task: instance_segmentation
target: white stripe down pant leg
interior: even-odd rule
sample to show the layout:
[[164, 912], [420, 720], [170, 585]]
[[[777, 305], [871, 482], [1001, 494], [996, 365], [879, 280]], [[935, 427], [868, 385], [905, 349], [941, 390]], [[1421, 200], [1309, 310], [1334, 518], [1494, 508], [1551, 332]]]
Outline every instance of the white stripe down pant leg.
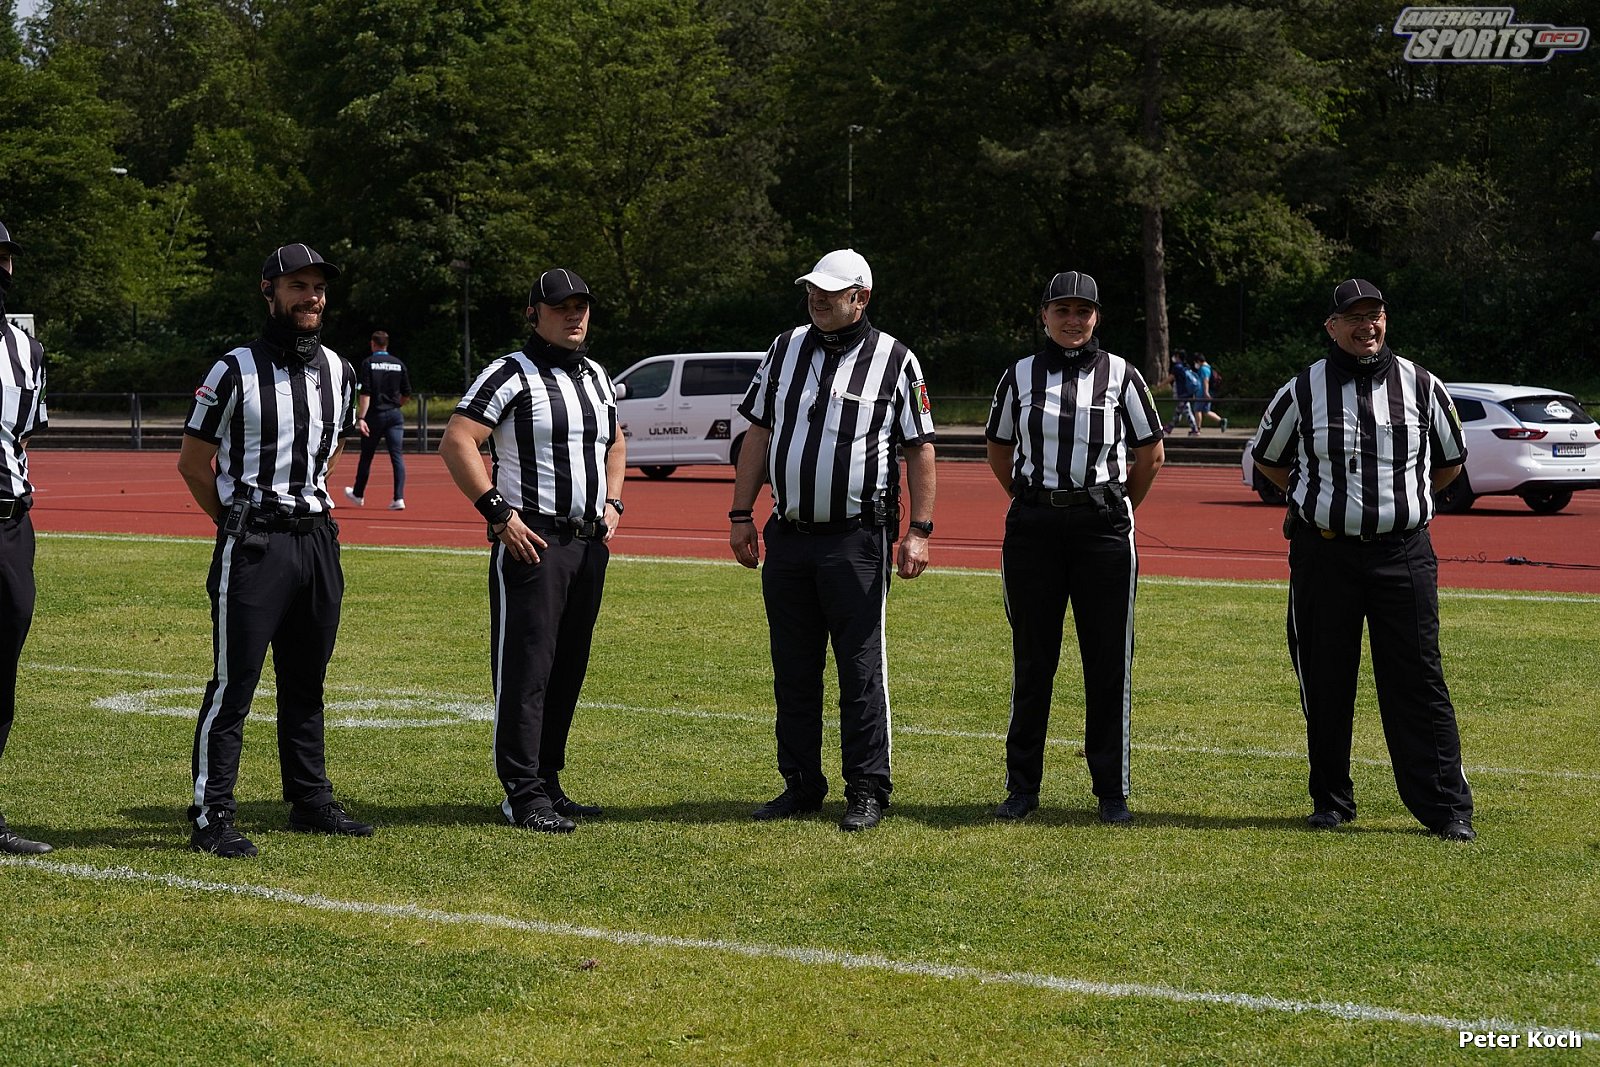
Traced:
[[810, 798], [825, 795], [828, 783], [821, 767], [823, 672], [827, 642], [832, 641], [840, 688], [841, 762], [844, 780], [871, 780], [882, 802], [887, 803], [892, 792], [889, 703], [883, 627], [891, 552], [885, 530], [871, 525], [843, 533], [811, 534], [795, 531], [774, 518], [765, 529], [766, 558], [762, 566], [762, 586], [768, 620], [773, 667], [779, 771], [786, 781]]
[[536, 564], [519, 563], [498, 541], [491, 552], [490, 587], [492, 673], [495, 681], [494, 764], [506, 794], [501, 810], [513, 823], [535, 808], [548, 808], [547, 778], [564, 769], [566, 745], [589, 660], [594, 626], [600, 609], [610, 548], [601, 540], [584, 540], [551, 531], [538, 531], [547, 544]]
[[35, 606], [36, 588], [34, 580], [35, 536], [29, 516], [24, 512], [7, 520], [0, 520], [0, 755], [3, 755], [14, 718], [16, 687], [21, 651], [30, 628]]
[[337, 631], [343, 587], [336, 530], [330, 525], [306, 533], [256, 532], [239, 537], [218, 535], [207, 583], [212, 604], [214, 671], [203, 697], [192, 753], [194, 792], [187, 816], [200, 827], [209, 826], [218, 815], [233, 816], [244, 720], [250, 708], [268, 647], [273, 647], [277, 684], [279, 758], [284, 800], [313, 807], [333, 798], [325, 767], [323, 696], [325, 675]]
[[1131, 517], [1124, 501], [1105, 507], [1090, 504], [1061, 508], [1017, 502], [1008, 511], [1002, 553], [1006, 608], [1013, 632], [1014, 663], [1011, 713], [1006, 742], [1007, 791], [1037, 795], [1041, 782], [1054, 679], [1059, 664], [1067, 606], [1072, 608], [1084, 679], [1086, 753], [1094, 794], [1100, 798], [1126, 797], [1131, 790], [1131, 676], [1133, 612], [1136, 569]]

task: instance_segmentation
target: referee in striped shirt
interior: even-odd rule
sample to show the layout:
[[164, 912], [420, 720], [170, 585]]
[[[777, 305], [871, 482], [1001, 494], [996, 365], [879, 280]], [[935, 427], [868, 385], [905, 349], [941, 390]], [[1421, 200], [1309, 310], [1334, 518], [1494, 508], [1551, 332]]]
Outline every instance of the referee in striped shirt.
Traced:
[[1287, 644], [1297, 673], [1307, 726], [1312, 829], [1334, 829], [1357, 816], [1349, 764], [1363, 622], [1368, 628], [1380, 713], [1401, 800], [1424, 827], [1448, 841], [1474, 840], [1472, 794], [1463, 772], [1457, 721], [1444, 678], [1438, 642], [1437, 562], [1427, 528], [1434, 511], [1433, 495], [1459, 475], [1466, 454], [1459, 420], [1445, 386], [1424, 369], [1394, 353], [1386, 343], [1387, 305], [1377, 286], [1360, 278], [1339, 283], [1325, 324], [1330, 352], [1278, 390], [1262, 419], [1253, 458], [1258, 468], [1289, 495], [1290, 583]]
[[1038, 807], [1048, 721], [1068, 604], [1072, 609], [1084, 678], [1086, 728], [1084, 748], [1102, 822], [1117, 824], [1129, 822], [1131, 684], [1137, 563], [1133, 512], [1146, 496], [1164, 459], [1161, 424], [1147, 385], [1132, 363], [1099, 347], [1101, 308], [1096, 280], [1076, 270], [1055, 274], [1042, 293], [1040, 317], [1047, 333], [1044, 350], [1019, 361], [1001, 376], [986, 429], [988, 460], [995, 477], [1011, 498], [1002, 549], [1002, 574], [1006, 611], [1013, 630], [1013, 687], [1006, 746], [1006, 799], [993, 812], [998, 819], [1021, 820]]
[[[29, 436], [47, 424], [44, 354], [40, 343], [4, 318], [5, 301], [12, 284], [13, 257], [22, 250], [0, 222], [0, 368], [0, 756], [4, 751], [14, 718], [17, 677], [21, 651], [30, 628], [36, 601], [34, 574], [35, 538], [29, 511], [33, 504], [26, 447]], [[0, 852], [16, 854], [40, 854], [52, 851], [51, 845], [17, 835], [0, 815]]]
[[325, 769], [324, 682], [339, 623], [344, 582], [327, 478], [350, 424], [355, 378], [349, 363], [319, 343], [329, 283], [340, 271], [303, 243], [277, 248], [263, 263], [260, 288], [270, 313], [260, 336], [217, 359], [196, 390], [177, 466], [196, 502], [219, 526], [207, 584], [213, 619], [213, 675], [205, 689], [193, 745], [192, 848], [226, 858], [254, 857], [258, 849], [235, 827], [235, 789], [245, 720], [270, 645], [276, 673], [277, 732], [283, 798], [290, 802], [290, 830], [352, 836], [369, 836], [374, 828], [352, 818], [336, 800]]
[[891, 795], [890, 709], [883, 633], [887, 592], [901, 514], [898, 445], [905, 456], [910, 522], [898, 553], [898, 575], [915, 579], [927, 567], [935, 492], [934, 427], [918, 359], [903, 343], [873, 327], [865, 314], [874, 283], [867, 261], [850, 248], [824, 255], [813, 271], [795, 280], [806, 289], [811, 324], [781, 333], [768, 351], [739, 409], [752, 424], [740, 456], [730, 517], [730, 547], [737, 562], [754, 569], [761, 560], [752, 511], [764, 476], [773, 486], [774, 509], [763, 529], [767, 560], [761, 571], [773, 663], [778, 767], [785, 790], [752, 813], [762, 821], [818, 811], [829, 788], [821, 760], [824, 662], [831, 639], [839, 676], [842, 762], [847, 803], [840, 829], [853, 832], [877, 826]]
[[[491, 662], [494, 688], [493, 758], [505, 795], [501, 810], [512, 826], [543, 833], [572, 833], [577, 818], [602, 815], [602, 808], [568, 798], [561, 784], [567, 741], [586, 671], [609, 558], [608, 544], [621, 519], [626, 443], [619, 432], [614, 388], [604, 369], [587, 355], [592, 292], [577, 273], [559, 268], [544, 272], [531, 288], [525, 314], [535, 331], [523, 348], [491, 363], [477, 378], [449, 421], [439, 449], [456, 485], [486, 519], [491, 547], [489, 582]], [[486, 472], [478, 449], [489, 442], [494, 473]]]

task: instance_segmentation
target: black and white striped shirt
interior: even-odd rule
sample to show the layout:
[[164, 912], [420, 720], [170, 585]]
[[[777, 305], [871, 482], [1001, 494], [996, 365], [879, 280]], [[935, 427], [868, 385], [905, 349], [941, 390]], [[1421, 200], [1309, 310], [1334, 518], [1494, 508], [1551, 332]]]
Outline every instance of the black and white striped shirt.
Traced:
[[349, 363], [324, 346], [308, 365], [277, 353], [271, 345], [259, 340], [228, 352], [214, 364], [197, 389], [185, 433], [219, 445], [217, 487], [224, 508], [242, 491], [261, 509], [300, 516], [331, 511], [333, 507], [326, 485], [329, 462], [338, 438], [352, 425], [354, 375]]
[[601, 518], [606, 492], [606, 455], [618, 436], [616, 397], [610, 379], [597, 362], [583, 357], [576, 371], [537, 363], [521, 350], [503, 356], [484, 369], [457, 407], [455, 412], [489, 427], [494, 484], [509, 505], [546, 516], [580, 522]]
[[809, 327], [798, 327], [779, 336], [770, 347], [738, 410], [753, 424], [773, 432], [767, 462], [777, 515], [792, 521], [835, 522], [862, 516], [899, 481], [896, 445], [933, 442], [935, 434], [925, 383], [916, 357], [901, 341], [870, 326], [860, 343], [831, 361]]
[[1149, 390], [1138, 370], [1121, 357], [1102, 350], [1071, 360], [1049, 350], [1023, 358], [1005, 372], [997, 387], [986, 428], [987, 440], [1015, 447], [1012, 474], [1013, 489], [1080, 489], [1115, 483], [1125, 485], [1132, 465], [1127, 451], [1161, 440], [1161, 423]]
[[1444, 385], [1423, 368], [1396, 355], [1386, 372], [1364, 377], [1347, 375], [1324, 359], [1314, 363], [1277, 391], [1263, 418], [1252, 457], [1266, 467], [1290, 467], [1289, 497], [1303, 518], [1322, 529], [1345, 535], [1366, 536], [1416, 529], [1428, 523], [1434, 512], [1430, 478], [1434, 470], [1463, 463], [1466, 452], [1458, 417]]
[[46, 378], [42, 345], [18, 327], [0, 318], [0, 329], [3, 333], [4, 349], [0, 363], [0, 499], [18, 499], [30, 496], [33, 488], [29, 480], [27, 455], [23, 444], [31, 434], [48, 425], [45, 398]]

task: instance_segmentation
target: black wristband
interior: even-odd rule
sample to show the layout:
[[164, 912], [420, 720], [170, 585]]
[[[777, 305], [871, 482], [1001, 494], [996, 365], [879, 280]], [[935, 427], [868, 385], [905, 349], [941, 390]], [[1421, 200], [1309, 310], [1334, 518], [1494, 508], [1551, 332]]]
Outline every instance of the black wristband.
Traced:
[[513, 514], [513, 510], [496, 488], [492, 488], [475, 501], [474, 506], [491, 525], [497, 525], [508, 521]]
[[741, 517], [734, 517], [730, 518], [731, 524], [754, 524], [754, 519], [750, 516], [743, 516]]
[[753, 521], [753, 509], [735, 509], [728, 512], [728, 518], [735, 521], [743, 519], [749, 521]]

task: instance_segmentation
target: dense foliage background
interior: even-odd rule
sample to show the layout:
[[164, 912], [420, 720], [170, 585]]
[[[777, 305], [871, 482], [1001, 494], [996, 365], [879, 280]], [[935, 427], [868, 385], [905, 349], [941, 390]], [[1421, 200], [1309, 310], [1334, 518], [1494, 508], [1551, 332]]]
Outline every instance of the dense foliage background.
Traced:
[[[302, 239], [347, 269], [334, 290], [328, 343], [359, 356], [373, 327], [387, 328], [424, 391], [460, 389], [465, 312], [476, 366], [518, 343], [528, 281], [550, 264], [577, 268], [597, 290], [596, 355], [615, 371], [650, 351], [760, 347], [804, 314], [792, 279], [828, 248], [853, 244], [875, 269], [874, 319], [920, 352], [935, 394], [987, 393], [1003, 365], [1035, 345], [1034, 301], [1052, 271], [1083, 268], [1101, 280], [1107, 347], [1158, 368], [1168, 345], [1206, 350], [1235, 394], [1261, 395], [1320, 349], [1318, 322], [1339, 276], [1368, 275], [1391, 295], [1395, 346], [1451, 376], [1590, 387], [1600, 318], [1600, 47], [1530, 66], [1407, 66], [1391, 28], [1402, 4], [1356, 0], [874, 0], [586, 0], [53, 0], [13, 32], [13, 0], [0, 0], [0, 216], [26, 248], [9, 307], [37, 315], [57, 390], [187, 390], [209, 358], [254, 330], [262, 310], [253, 279], [271, 247]], [[1584, 26], [1593, 9], [1582, 0], [1543, 0], [1517, 9], [1517, 21]]]

